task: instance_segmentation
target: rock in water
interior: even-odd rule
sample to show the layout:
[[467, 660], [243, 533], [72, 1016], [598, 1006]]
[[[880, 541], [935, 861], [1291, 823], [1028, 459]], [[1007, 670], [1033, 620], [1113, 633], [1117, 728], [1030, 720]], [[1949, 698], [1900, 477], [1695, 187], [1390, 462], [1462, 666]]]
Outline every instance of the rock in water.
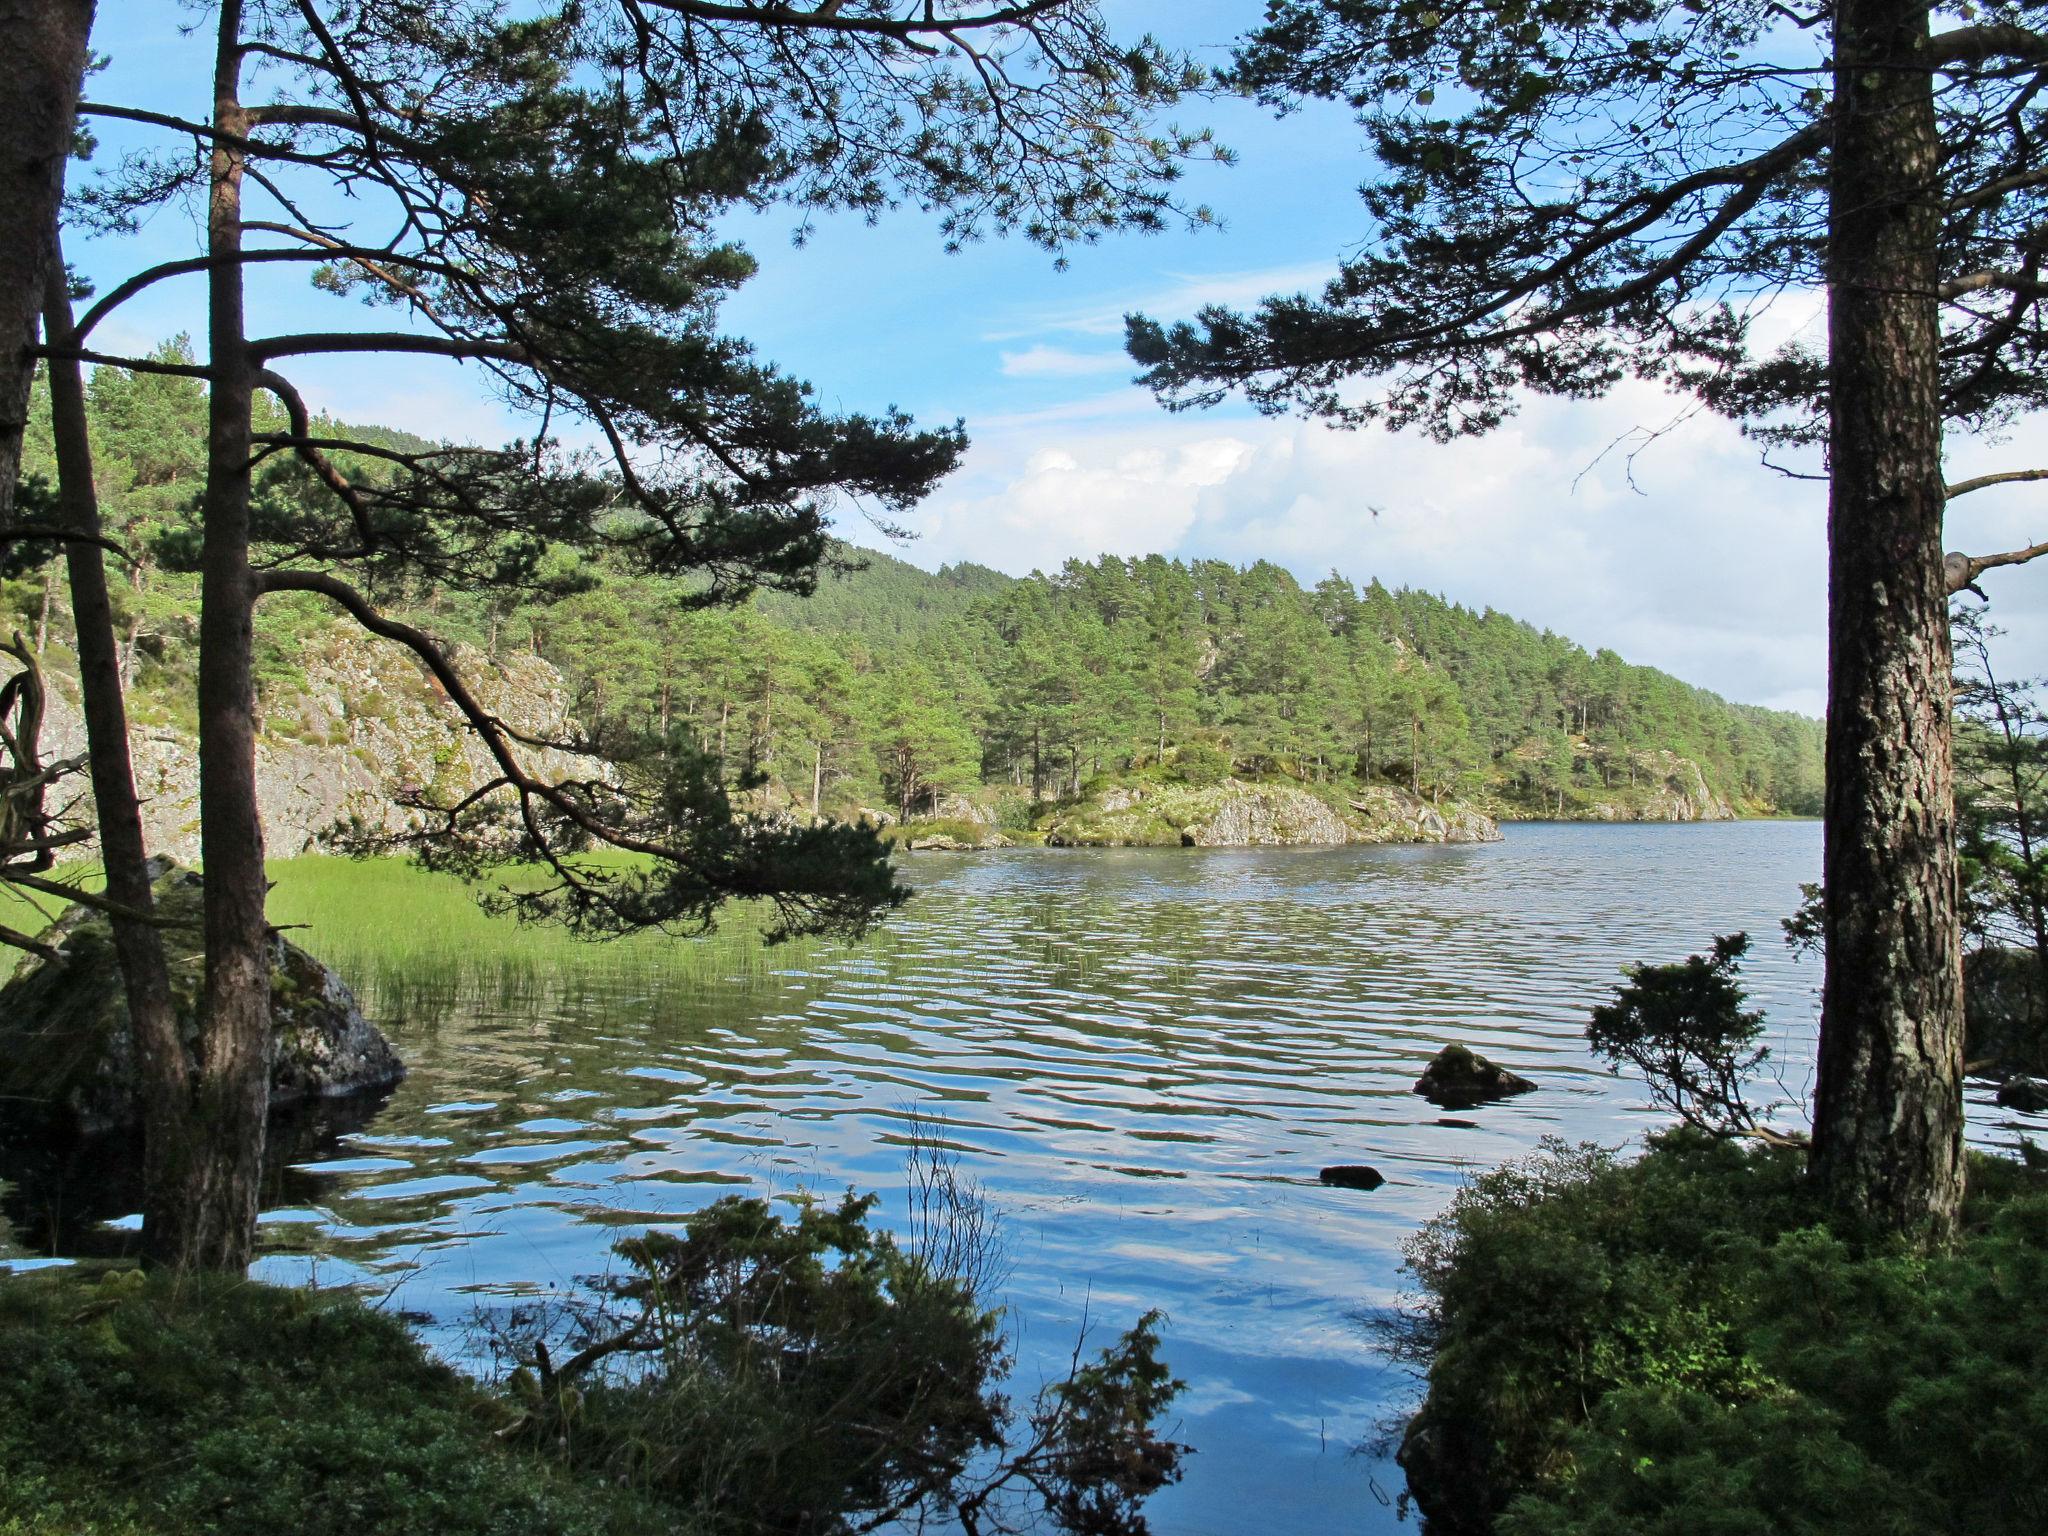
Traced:
[[[48, 937], [58, 946], [58, 959], [36, 961], [0, 991], [0, 1101], [6, 1101], [6, 1119], [18, 1121], [22, 1100], [80, 1133], [95, 1134], [133, 1127], [140, 1119], [126, 997], [107, 919], [81, 906], [63, 916]], [[390, 1086], [402, 1079], [406, 1070], [386, 1038], [365, 1019], [349, 987], [320, 961], [279, 935], [272, 938], [272, 1014], [275, 1033], [271, 1093], [272, 1109], [315, 1098], [334, 1098]], [[188, 1041], [197, 1036], [197, 1001], [203, 976], [201, 876], [174, 867], [154, 884], [157, 914], [168, 921], [163, 933], [179, 1025]]]
[[1996, 1103], [2000, 1106], [2030, 1113], [2048, 1112], [2048, 1080], [2024, 1076], [2015, 1076], [2005, 1080], [1996, 1092]]
[[1458, 1044], [1445, 1045], [1420, 1076], [1413, 1089], [1444, 1108], [1468, 1107], [1478, 1103], [1533, 1091], [1537, 1085]]
[[1319, 1177], [1322, 1183], [1336, 1187], [1369, 1191], [1376, 1189], [1386, 1182], [1385, 1178], [1378, 1170], [1366, 1165], [1335, 1165], [1321, 1170]]

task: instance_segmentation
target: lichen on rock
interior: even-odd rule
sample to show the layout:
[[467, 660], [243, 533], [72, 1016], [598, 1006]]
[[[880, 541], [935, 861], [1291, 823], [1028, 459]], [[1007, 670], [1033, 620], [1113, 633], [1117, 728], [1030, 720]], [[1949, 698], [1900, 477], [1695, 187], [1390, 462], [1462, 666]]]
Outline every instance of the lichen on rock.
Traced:
[[1332, 846], [1345, 844], [1479, 842], [1500, 840], [1499, 828], [1481, 813], [1453, 803], [1439, 808], [1397, 789], [1377, 786], [1332, 799], [1294, 783], [1252, 782], [1230, 777], [1211, 785], [1142, 782], [1110, 785], [1053, 818], [1045, 838], [1050, 845], [1078, 847], [1135, 846], [1247, 847], [1252, 846]]

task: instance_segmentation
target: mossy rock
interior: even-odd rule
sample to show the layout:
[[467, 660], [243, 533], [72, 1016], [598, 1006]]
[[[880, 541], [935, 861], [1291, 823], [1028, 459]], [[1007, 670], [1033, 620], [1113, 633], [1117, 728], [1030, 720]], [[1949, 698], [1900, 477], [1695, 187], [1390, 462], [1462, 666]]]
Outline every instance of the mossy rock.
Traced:
[[1534, 1091], [1536, 1084], [1457, 1043], [1445, 1045], [1427, 1066], [1412, 1090], [1444, 1108], [1470, 1108], [1479, 1104]]
[[[0, 1127], [59, 1127], [91, 1135], [133, 1128], [140, 1118], [127, 1000], [107, 918], [78, 905], [62, 916], [46, 937], [57, 945], [57, 958], [33, 963], [0, 991]], [[275, 934], [271, 941], [273, 1048], [271, 1107], [384, 1089], [403, 1079], [405, 1068], [387, 1039], [365, 1019], [352, 992], [341, 978], [300, 947]], [[188, 1045], [197, 1040], [198, 1001], [203, 984], [202, 888], [199, 874], [172, 866], [153, 886], [179, 1026]]]

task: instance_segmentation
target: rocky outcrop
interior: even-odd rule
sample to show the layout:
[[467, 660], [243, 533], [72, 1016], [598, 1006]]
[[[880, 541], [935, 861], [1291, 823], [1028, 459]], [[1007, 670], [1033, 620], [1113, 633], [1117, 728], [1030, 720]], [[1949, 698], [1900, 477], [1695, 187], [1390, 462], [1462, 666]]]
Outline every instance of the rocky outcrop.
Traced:
[[[419, 814], [393, 803], [400, 790], [425, 791], [438, 801], [458, 798], [495, 776], [495, 765], [431, 678], [405, 651], [354, 631], [338, 628], [322, 633], [301, 666], [302, 678], [269, 687], [262, 701], [256, 783], [270, 853], [283, 858], [328, 847], [337, 826], [354, 823], [373, 833], [395, 833], [418, 825]], [[151, 851], [189, 862], [199, 855], [197, 743], [192, 733], [176, 725], [137, 723], [130, 744]], [[527, 654], [492, 659], [470, 647], [456, 647], [454, 660], [484, 705], [517, 731], [547, 739], [573, 739], [568, 687], [553, 665]], [[66, 680], [54, 680], [45, 740], [61, 756], [84, 751], [84, 729]], [[530, 747], [524, 757], [530, 770], [550, 778], [613, 777], [617, 771], [598, 757]], [[90, 819], [89, 794], [74, 814]]]
[[1353, 825], [1324, 802], [1305, 791], [1291, 786], [1237, 786], [1209, 815], [1181, 826], [1181, 840], [1187, 846], [1214, 847], [1310, 844], [1344, 844], [1355, 840]]
[[[0, 992], [0, 1115], [10, 1121], [55, 1119], [69, 1129], [92, 1135], [133, 1126], [140, 1117], [127, 1005], [107, 919], [76, 906], [51, 931], [58, 958], [34, 962]], [[387, 1087], [403, 1078], [404, 1067], [386, 1038], [365, 1019], [350, 989], [333, 971], [281, 936], [272, 936], [271, 951], [272, 1020], [275, 1032], [271, 1097], [273, 1108], [318, 1098], [334, 1098]], [[158, 879], [155, 890], [180, 1026], [188, 1040], [196, 1038], [198, 998], [203, 974], [200, 876], [175, 868]]]
[[1107, 786], [1077, 806], [1059, 813], [1046, 828], [1046, 842], [1055, 846], [1179, 846], [1212, 847], [1319, 845], [1402, 842], [1474, 842], [1499, 840], [1498, 826], [1478, 812], [1451, 803], [1439, 808], [1396, 789], [1374, 786], [1334, 804], [1298, 784], [1249, 782], [1228, 778], [1209, 786], [1144, 781]]
[[960, 821], [994, 830], [998, 819], [990, 808], [963, 794], [945, 794], [938, 797], [929, 815], [929, 819], [940, 821]]
[[1485, 1102], [1534, 1091], [1537, 1085], [1459, 1044], [1448, 1044], [1432, 1059], [1412, 1089], [1443, 1108], [1467, 1108]]
[[1625, 774], [1629, 782], [1625, 793], [1618, 782], [1614, 791], [1580, 810], [1578, 819], [1609, 821], [1651, 821], [1684, 822], [1735, 819], [1735, 812], [1726, 800], [1710, 788], [1699, 765], [1691, 759], [1663, 749], [1628, 753], [1624, 767], [1610, 767], [1610, 776]]

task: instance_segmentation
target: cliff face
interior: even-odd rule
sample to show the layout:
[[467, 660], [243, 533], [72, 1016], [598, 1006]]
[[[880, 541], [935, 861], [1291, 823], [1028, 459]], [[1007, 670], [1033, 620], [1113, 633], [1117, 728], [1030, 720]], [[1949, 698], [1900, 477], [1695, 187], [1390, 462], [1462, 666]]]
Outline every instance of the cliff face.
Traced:
[[[258, 789], [270, 855], [284, 858], [327, 848], [337, 823], [356, 821], [375, 832], [397, 832], [418, 824], [421, 817], [392, 803], [398, 791], [418, 788], [443, 801], [468, 793], [495, 776], [495, 765], [429, 675], [405, 651], [339, 628], [304, 667], [304, 683], [266, 697], [257, 754]], [[199, 796], [196, 740], [189, 732], [172, 726], [141, 726], [131, 734], [131, 748], [150, 851], [189, 863], [199, 856]], [[475, 649], [458, 647], [454, 660], [483, 703], [514, 729], [545, 737], [573, 737], [567, 687], [555, 667], [529, 654], [491, 660]], [[84, 752], [84, 733], [71, 680], [53, 677], [47, 742], [55, 755]], [[523, 747], [522, 762], [547, 776], [612, 776], [616, 770], [598, 758]], [[89, 792], [74, 814], [91, 816]]]
[[1047, 828], [1046, 842], [1055, 846], [1263, 846], [1496, 841], [1499, 828], [1485, 815], [1453, 803], [1437, 808], [1399, 790], [1378, 787], [1360, 792], [1338, 808], [1297, 784], [1248, 783], [1231, 777], [1213, 786], [1144, 782], [1110, 787], [1055, 818]]
[[1579, 811], [1577, 819], [1611, 821], [1663, 821], [1680, 822], [1736, 819], [1730, 804], [1710, 788], [1698, 763], [1667, 750], [1632, 752], [1630, 768], [1635, 782], [1625, 788], [1617, 784], [1615, 793], [1599, 798]]

